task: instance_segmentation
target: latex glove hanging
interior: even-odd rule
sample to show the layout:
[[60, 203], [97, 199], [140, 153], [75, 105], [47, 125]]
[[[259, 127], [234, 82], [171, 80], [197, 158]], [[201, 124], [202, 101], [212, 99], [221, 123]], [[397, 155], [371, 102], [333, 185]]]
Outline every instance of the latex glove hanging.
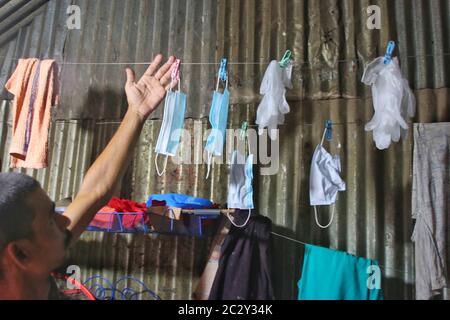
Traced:
[[291, 78], [292, 72], [292, 63], [290, 63], [284, 68], [280, 67], [279, 63], [275, 60], [272, 60], [268, 67], [263, 78], [260, 89], [260, 94], [264, 96], [258, 107], [256, 121], [259, 126], [259, 134], [262, 134], [264, 128], [268, 127], [269, 137], [273, 140], [275, 140], [277, 136], [275, 130], [273, 133], [271, 129], [277, 129], [278, 125], [284, 123], [284, 115], [290, 112], [290, 108], [285, 98], [286, 88], [292, 88]]
[[387, 64], [384, 63], [384, 57], [377, 58], [366, 67], [362, 79], [363, 83], [371, 86], [375, 113], [371, 121], [366, 124], [365, 131], [373, 131], [373, 138], [378, 149], [387, 149], [390, 145], [392, 141], [399, 142], [401, 134], [401, 129], [408, 130], [407, 118], [415, 116], [415, 98], [409, 86], [407, 81], [403, 76], [399, 67], [397, 58], [393, 58], [391, 62]]

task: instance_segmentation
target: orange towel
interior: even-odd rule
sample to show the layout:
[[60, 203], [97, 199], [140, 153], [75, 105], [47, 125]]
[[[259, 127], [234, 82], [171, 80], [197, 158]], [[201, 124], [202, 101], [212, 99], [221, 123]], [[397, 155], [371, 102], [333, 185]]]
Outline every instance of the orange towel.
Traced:
[[40, 60], [32, 58], [33, 59], [20, 59], [17, 67], [13, 74], [6, 84], [6, 89], [14, 95], [13, 108], [13, 134], [10, 149], [10, 168], [32, 168], [37, 169], [47, 167], [48, 139], [52, 106], [58, 103], [59, 86], [58, 85], [58, 66], [54, 60]]

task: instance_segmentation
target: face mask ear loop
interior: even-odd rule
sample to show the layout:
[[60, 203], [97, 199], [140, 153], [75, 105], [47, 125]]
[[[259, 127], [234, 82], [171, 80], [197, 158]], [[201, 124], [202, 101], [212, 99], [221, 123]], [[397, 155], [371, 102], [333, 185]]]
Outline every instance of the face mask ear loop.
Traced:
[[212, 157], [212, 153], [209, 153], [208, 151], [208, 163], [207, 172], [206, 179], [210, 178], [209, 177], [211, 165]]
[[168, 160], [168, 156], [167, 154], [165, 160], [164, 165], [162, 173], [161, 171], [160, 173], [158, 164], [157, 159], [159, 155], [158, 152], [155, 157], [155, 165], [158, 176], [160, 176], [160, 177], [165, 173]]
[[227, 212], [227, 216], [230, 221], [234, 226], [238, 228], [242, 228], [246, 226], [251, 216], [251, 209], [248, 209], [248, 216], [245, 222], [243, 223], [245, 224], [239, 225], [235, 224], [234, 222], [231, 218], [229, 212]]
[[328, 129], [325, 129], [323, 135], [321, 142], [321, 146], [322, 146], [324, 141], [327, 130]]
[[172, 78], [168, 89], [167, 92], [169, 92], [173, 90], [173, 85], [174, 79]]
[[[216, 89], [217, 93], [219, 90], [220, 78], [220, 74], [217, 79]], [[225, 89], [228, 89], [228, 76], [225, 82]]]
[[219, 88], [220, 79], [220, 75], [219, 73], [217, 80], [216, 88], [216, 92], [218, 92]]
[[334, 218], [335, 206], [335, 204], [333, 204], [332, 208], [331, 219], [329, 223], [325, 226], [323, 226], [319, 223], [317, 215], [317, 210], [315, 205], [314, 207], [315, 217], [316, 223], [320, 228], [325, 229], [329, 227], [332, 223]]
[[248, 146], [248, 151], [247, 155], [250, 156], [252, 154], [251, 151], [251, 145], [249, 137], [248, 137], [246, 133], [246, 138]]

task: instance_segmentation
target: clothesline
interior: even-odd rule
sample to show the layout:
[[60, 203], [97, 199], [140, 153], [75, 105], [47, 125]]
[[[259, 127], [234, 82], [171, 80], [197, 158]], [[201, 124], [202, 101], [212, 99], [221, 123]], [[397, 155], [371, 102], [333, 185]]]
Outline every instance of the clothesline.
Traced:
[[[351, 122], [332, 122], [333, 125], [345, 125], [354, 124], [363, 125], [366, 123], [363, 121], [355, 121]], [[97, 124], [95, 125], [116, 124], [120, 124], [123, 122], [121, 121], [99, 121], [95, 123]], [[57, 119], [56, 122], [70, 123], [70, 122], [74, 123], [78, 123], [79, 120], [73, 120]], [[309, 126], [318, 125], [318, 123], [300, 123], [299, 126], [303, 126], [304, 125]], [[250, 124], [248, 126], [253, 128], [257, 128], [260, 127], [256, 124]], [[162, 121], [162, 119], [149, 119], [147, 120], [156, 121]], [[240, 127], [236, 127], [234, 128], [227, 128], [230, 129], [240, 129]], [[11, 124], [13, 123], [9, 122], [7, 123]]]
[[[365, 125], [365, 121], [352, 121], [350, 122], [332, 122], [332, 125], [348, 125], [350, 124]], [[83, 120], [92, 120], [90, 119], [78, 119], [80, 120], [72, 119], [69, 120], [65, 119], [56, 119], [55, 122], [66, 123], [78, 123]], [[118, 120], [116, 121], [98, 121], [95, 123], [96, 125], [115, 124], [120, 124], [123, 122]], [[297, 125], [302, 126], [315, 126], [319, 124], [317, 123], [300, 123]], [[248, 126], [253, 128], [257, 128], [260, 126], [256, 124], [250, 124]], [[10, 125], [12, 125], [12, 121], [0, 121], [0, 123], [2, 123], [6, 122]], [[162, 121], [162, 119], [149, 119], [147, 120], [156, 121]], [[233, 127], [231, 127], [227, 129], [240, 129], [240, 127], [231, 128]], [[194, 119], [192, 118], [187, 118], [190, 119]], [[206, 117], [203, 119], [207, 119]]]
[[[148, 65], [152, 62], [77, 62], [55, 61], [60, 65]], [[228, 65], [266, 65], [270, 63], [266, 61], [257, 61], [253, 62], [228, 62]], [[409, 55], [405, 58], [431, 57], [450, 56], [450, 53], [443, 53], [441, 54], [433, 54], [413, 55]], [[220, 62], [182, 62], [180, 66], [187, 65], [220, 65]], [[324, 64], [313, 64], [309, 62], [305, 61], [301, 61], [297, 62], [294, 59], [293, 65], [322, 65]], [[353, 59], [337, 60], [336, 63], [342, 63], [362, 61], [362, 59], [358, 58]], [[9, 58], [6, 56], [0, 56], [2, 58], [7, 58], [6, 60], [18, 61], [20, 58]], [[371, 60], [375, 58], [369, 58], [366, 60]], [[403, 57], [397, 56], [401, 59]], [[50, 59], [49, 57], [45, 59]]]
[[[333, 127], [334, 126], [339, 125], [365, 125], [365, 121], [355, 121], [351, 122], [332, 122]], [[76, 124], [83, 120], [91, 120], [89, 119], [85, 119], [73, 120], [75, 119], [68, 120], [62, 119], [58, 119], [54, 121], [60, 123], [72, 123]], [[94, 124], [97, 125], [120, 124], [123, 122], [121, 121], [99, 121]], [[323, 125], [322, 123], [299, 123], [298, 126], [312, 126]], [[257, 128], [260, 126], [256, 124], [249, 124], [248, 127], [251, 128]], [[5, 122], [12, 127], [13, 123], [11, 121], [0, 121], [0, 123], [4, 123]], [[147, 119], [150, 121], [162, 121], [162, 119]], [[230, 127], [226, 129], [242, 129], [239, 127]]]
[[[271, 234], [285, 239], [289, 241], [304, 245], [309, 245], [309, 244], [296, 239], [291, 238], [274, 232], [272, 230]], [[407, 273], [402, 270], [398, 269], [389, 267], [386, 267], [382, 265], [379, 265], [380, 268], [386, 270], [392, 270], [398, 272], [402, 274], [406, 274]]]

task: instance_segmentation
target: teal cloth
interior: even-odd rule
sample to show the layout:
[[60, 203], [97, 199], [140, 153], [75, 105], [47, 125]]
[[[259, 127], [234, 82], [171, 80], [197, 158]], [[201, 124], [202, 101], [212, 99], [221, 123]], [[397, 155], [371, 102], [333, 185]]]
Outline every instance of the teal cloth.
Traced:
[[[298, 296], [298, 300], [379, 300], [383, 299], [381, 289], [381, 274], [377, 261], [363, 258], [357, 257], [348, 253], [326, 248], [310, 245], [306, 245], [304, 257], [303, 268], [301, 278], [298, 282], [299, 291]], [[378, 283], [375, 283], [376, 275], [380, 277]], [[368, 289], [370, 284], [372, 289]]]

